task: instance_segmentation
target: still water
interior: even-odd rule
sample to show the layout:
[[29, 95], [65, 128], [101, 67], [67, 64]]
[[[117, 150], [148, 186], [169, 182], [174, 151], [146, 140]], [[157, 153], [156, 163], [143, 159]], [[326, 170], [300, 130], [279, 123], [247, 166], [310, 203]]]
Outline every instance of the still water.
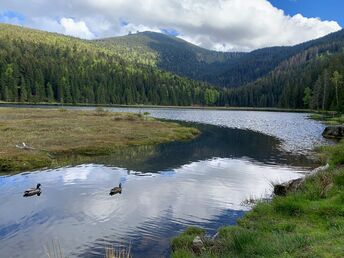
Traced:
[[[272, 189], [271, 182], [281, 182], [300, 177], [306, 170], [315, 165], [307, 156], [299, 153], [306, 153], [313, 145], [323, 143], [320, 135], [323, 125], [307, 119], [305, 114], [275, 113], [261, 112], [153, 109], [148, 111], [155, 117], [199, 123], [190, 125], [199, 127], [202, 133], [198, 138], [188, 142], [175, 142], [154, 147], [145, 147], [128, 149], [114, 156], [97, 158], [94, 163], [55, 169], [0, 176], [0, 257], [46, 257], [45, 249], [52, 247], [52, 241], [58, 241], [65, 257], [104, 257], [105, 247], [112, 245], [116, 247], [130, 245], [133, 257], [165, 257], [169, 255], [169, 240], [188, 226], [195, 225], [206, 228], [209, 234], [214, 234], [218, 228], [224, 225], [233, 224], [249, 209], [242, 202], [249, 197], [259, 198], [270, 197]], [[22, 191], [38, 183], [42, 183], [42, 195], [38, 197], [22, 198]], [[109, 196], [109, 190], [122, 182], [123, 191], [121, 195]], [[118, 111], [139, 112], [131, 109], [114, 109]]]

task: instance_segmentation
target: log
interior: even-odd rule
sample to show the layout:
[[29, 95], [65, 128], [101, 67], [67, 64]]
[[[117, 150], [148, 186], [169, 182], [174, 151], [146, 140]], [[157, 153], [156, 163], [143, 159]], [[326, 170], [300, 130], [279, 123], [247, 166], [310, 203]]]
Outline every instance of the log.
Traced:
[[329, 168], [329, 164], [324, 165], [326, 166], [322, 166], [317, 168], [313, 170], [305, 176], [305, 177], [292, 180], [285, 183], [279, 184], [274, 185], [274, 194], [278, 196], [285, 196], [287, 193], [295, 191], [299, 189], [302, 185], [306, 179], [318, 173], [326, 170]]

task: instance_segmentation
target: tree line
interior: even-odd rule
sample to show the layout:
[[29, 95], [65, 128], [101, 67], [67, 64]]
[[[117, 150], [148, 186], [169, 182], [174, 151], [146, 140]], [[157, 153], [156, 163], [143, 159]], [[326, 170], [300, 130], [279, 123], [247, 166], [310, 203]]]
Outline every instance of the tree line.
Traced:
[[[191, 105], [256, 107], [307, 108], [322, 110], [333, 110], [344, 111], [344, 47], [343, 31], [313, 42], [306, 43], [297, 47], [297, 53], [290, 54], [290, 49], [283, 55], [283, 48], [269, 49], [254, 52], [259, 56], [267, 51], [271, 53], [261, 59], [249, 58], [249, 70], [259, 67], [255, 73], [259, 73], [260, 64], [265, 67], [276, 53], [284, 58], [291, 55], [288, 59], [280, 62], [278, 66], [266, 75], [237, 88], [216, 87], [206, 83], [189, 79], [161, 70], [153, 63], [149, 61], [152, 57], [148, 55], [135, 62], [135, 56], [141, 57], [139, 53], [125, 55], [120, 51], [115, 51], [111, 48], [101, 46], [96, 42], [82, 40], [55, 34], [26, 29], [20, 27], [0, 24], [0, 100], [15, 102], [44, 102], [106, 104], [139, 104], [187, 106]], [[246, 66], [238, 67], [238, 77]]]
[[162, 71], [155, 67], [126, 61], [122, 57], [102, 51], [96, 51], [83, 45], [78, 45], [78, 40], [69, 44], [60, 44], [58, 41], [52, 44], [22, 39], [15, 39], [3, 36], [0, 40], [0, 100], [16, 102], [49, 102], [72, 103], [121, 104], [183, 105], [213, 105], [217, 103], [220, 90], [204, 83], [184, 78]]
[[[285, 62], [268, 75], [258, 80], [243, 87], [226, 90], [221, 94], [218, 105], [257, 107], [274, 107], [298, 109], [333, 110], [344, 112], [344, 79], [344, 49], [334, 54], [329, 52], [318, 54], [313, 58], [302, 62], [298, 59], [297, 63], [294, 58]], [[301, 55], [306, 55], [310, 53], [305, 52]]]

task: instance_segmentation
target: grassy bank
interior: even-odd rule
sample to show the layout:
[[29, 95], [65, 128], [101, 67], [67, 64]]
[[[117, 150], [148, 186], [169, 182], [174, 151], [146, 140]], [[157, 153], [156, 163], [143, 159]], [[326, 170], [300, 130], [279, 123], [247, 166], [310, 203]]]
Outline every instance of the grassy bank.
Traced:
[[[202, 229], [190, 228], [172, 241], [173, 257], [344, 257], [344, 141], [334, 146], [325, 147], [320, 150], [330, 163], [330, 169], [307, 179], [301, 188], [295, 192], [288, 193], [286, 197], [275, 197], [270, 203], [260, 202], [238, 222], [236, 226], [230, 226], [221, 228], [215, 241], [205, 237], [205, 233]], [[192, 240], [198, 235], [203, 238], [206, 249], [199, 253], [192, 250]]]
[[344, 124], [344, 115], [342, 114], [338, 114], [320, 113], [314, 113], [310, 115], [310, 118], [315, 120], [324, 122], [325, 124], [332, 125], [337, 125]]
[[[77, 155], [82, 162], [84, 157], [94, 157], [108, 155], [115, 153], [126, 147], [133, 146], [146, 146], [178, 140], [185, 140], [193, 138], [199, 133], [197, 129], [182, 126], [175, 123], [161, 121], [138, 114], [120, 113], [107, 112], [101, 109], [94, 111], [79, 111], [60, 109], [32, 109], [0, 108], [0, 115], [0, 172], [12, 172], [47, 167], [54, 167], [67, 164]], [[24, 148], [23, 143], [29, 147]]]

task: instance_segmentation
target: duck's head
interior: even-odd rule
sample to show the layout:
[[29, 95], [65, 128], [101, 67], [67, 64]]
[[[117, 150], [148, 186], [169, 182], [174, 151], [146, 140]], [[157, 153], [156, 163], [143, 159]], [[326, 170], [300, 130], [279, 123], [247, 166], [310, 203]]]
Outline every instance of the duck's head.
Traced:
[[36, 188], [39, 189], [41, 185], [42, 184], [38, 183]]

